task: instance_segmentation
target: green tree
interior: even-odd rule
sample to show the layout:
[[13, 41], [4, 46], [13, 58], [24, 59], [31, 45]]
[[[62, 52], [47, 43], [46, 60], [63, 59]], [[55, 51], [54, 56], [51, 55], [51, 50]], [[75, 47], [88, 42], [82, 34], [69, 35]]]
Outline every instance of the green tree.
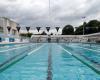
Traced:
[[87, 25], [88, 28], [86, 28], [87, 33], [86, 31], [87, 34], [95, 33], [100, 31], [100, 21], [96, 20], [92, 20], [88, 22]]
[[77, 35], [82, 35], [83, 34], [83, 30], [85, 35], [86, 33], [85, 27], [86, 29], [87, 23], [85, 21], [82, 26], [81, 24], [76, 30], [75, 33]]
[[77, 28], [75, 32], [76, 35], [82, 35], [83, 33], [83, 27], [84, 29], [84, 34], [89, 34], [93, 33], [100, 32], [100, 21], [96, 20], [90, 20], [89, 22], [82, 25]]
[[78, 35], [82, 35], [83, 33], [83, 25], [81, 25], [76, 29], [75, 34]]
[[74, 33], [74, 29], [72, 25], [66, 25], [62, 30], [62, 35], [73, 35]]
[[25, 37], [30, 37], [34, 34], [32, 33], [21, 33], [20, 36]]

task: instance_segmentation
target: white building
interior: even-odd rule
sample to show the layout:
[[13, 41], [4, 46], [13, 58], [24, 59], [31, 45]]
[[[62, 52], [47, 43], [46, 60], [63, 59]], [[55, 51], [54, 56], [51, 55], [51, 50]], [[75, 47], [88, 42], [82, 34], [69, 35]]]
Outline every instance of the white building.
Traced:
[[[5, 38], [9, 37], [18, 38], [19, 36], [19, 34], [16, 28], [18, 25], [17, 23], [5, 17], [0, 17], [0, 37], [5, 37]], [[10, 32], [8, 31], [7, 27], [11, 27]]]

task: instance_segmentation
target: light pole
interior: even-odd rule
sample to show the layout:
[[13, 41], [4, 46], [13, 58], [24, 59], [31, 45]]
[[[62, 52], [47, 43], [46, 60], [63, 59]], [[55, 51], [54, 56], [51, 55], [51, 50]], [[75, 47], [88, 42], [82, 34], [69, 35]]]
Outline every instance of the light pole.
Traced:
[[83, 36], [85, 33], [85, 26], [86, 22], [85, 21], [86, 17], [84, 17], [86, 16], [82, 17], [83, 21]]
[[83, 35], [85, 35], [85, 30], [86, 22], [84, 22], [83, 25]]

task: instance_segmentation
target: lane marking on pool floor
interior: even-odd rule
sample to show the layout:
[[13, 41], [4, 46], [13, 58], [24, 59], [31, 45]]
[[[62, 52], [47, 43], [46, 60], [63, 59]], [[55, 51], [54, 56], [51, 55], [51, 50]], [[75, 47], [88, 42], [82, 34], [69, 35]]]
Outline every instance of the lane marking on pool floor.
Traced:
[[59, 44], [59, 47], [69, 54], [72, 55], [72, 53], [65, 49], [61, 46]]
[[[87, 48], [81, 47], [82, 46], [77, 46], [75, 47], [86, 49], [91, 51], [100, 52], [100, 51]], [[66, 46], [67, 46], [67, 45], [66, 44]], [[70, 45], [70, 47], [71, 47], [71, 46]]]
[[61, 47], [62, 49], [70, 54], [75, 58], [80, 61], [84, 64], [86, 65], [94, 71], [99, 74], [100, 74], [100, 70], [99, 72], [96, 68], [89, 64], [79, 58], [75, 56], [71, 53], [59, 45], [60, 49]]
[[33, 53], [37, 51], [43, 47], [45, 46], [45, 44], [39, 47], [27, 54], [27, 55], [31, 55]]
[[47, 79], [45, 80], [52, 80], [52, 57], [51, 50], [51, 46], [50, 46], [48, 54], [48, 64], [47, 75]]
[[100, 52], [100, 51], [87, 48], [82, 47], [78, 47], [81, 48], [86, 49], [91, 51]]
[[[38, 50], [44, 46], [43, 44], [42, 46], [41, 46], [38, 48], [32, 51], [28, 54], [25, 55], [17, 60], [16, 60], [13, 62], [9, 64], [5, 67], [1, 67], [5, 65], [3, 64], [1, 65], [0, 70], [1, 71], [5, 71], [3, 70], [9, 67], [9, 66], [14, 64], [20, 60], [21, 60], [25, 57], [29, 55], [30, 55]], [[16, 59], [15, 58], [20, 55], [22, 54], [18, 54], [19, 55], [16, 55], [16, 57], [11, 58], [14, 59], [12, 58]], [[7, 62], [9, 63], [9, 61], [11, 61], [11, 59], [10, 60], [6, 62], [4, 63], [8, 63]]]
[[33, 44], [31, 45], [20, 47], [9, 49], [0, 51], [1, 52], [5, 52], [17, 49], [26, 47], [30, 46], [34, 45]]
[[13, 46], [8, 44], [6, 45], [5, 45], [1, 47], [0, 48], [9, 48], [15, 46], [13, 47], [25, 46], [27, 44], [13, 44]]

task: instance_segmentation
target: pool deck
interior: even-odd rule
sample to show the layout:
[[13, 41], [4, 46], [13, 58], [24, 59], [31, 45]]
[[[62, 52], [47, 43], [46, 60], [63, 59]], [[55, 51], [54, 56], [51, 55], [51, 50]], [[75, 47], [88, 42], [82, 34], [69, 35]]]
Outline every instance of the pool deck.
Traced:
[[30, 42], [1, 42], [0, 44], [23, 44], [28, 43]]

